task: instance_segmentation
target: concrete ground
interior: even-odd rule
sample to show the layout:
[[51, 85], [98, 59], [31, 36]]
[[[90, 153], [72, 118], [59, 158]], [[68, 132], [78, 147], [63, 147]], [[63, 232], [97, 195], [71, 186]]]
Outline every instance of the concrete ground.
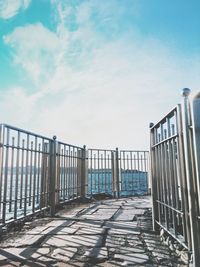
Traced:
[[0, 266], [31, 266], [35, 267], [50, 266], [75, 266], [103, 266], [107, 267], [120, 266], [185, 266], [176, 255], [171, 252], [167, 246], [160, 242], [160, 237], [154, 234], [152, 230], [151, 211], [151, 205], [149, 196], [143, 197], [134, 197], [122, 199], [112, 199], [102, 200], [90, 203], [77, 205], [73, 207], [62, 210], [56, 214], [55, 218], [48, 218], [38, 219], [26, 224], [24, 228], [20, 232], [11, 234], [5, 240], [0, 243]]

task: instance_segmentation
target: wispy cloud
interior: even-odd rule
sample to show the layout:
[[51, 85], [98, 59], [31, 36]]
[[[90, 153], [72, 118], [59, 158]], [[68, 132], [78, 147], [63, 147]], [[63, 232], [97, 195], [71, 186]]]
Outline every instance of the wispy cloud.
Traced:
[[59, 50], [59, 40], [55, 34], [43, 26], [41, 23], [36, 23], [38, 24], [28, 25], [21, 27], [16, 28], [12, 33], [4, 37], [4, 42], [15, 50], [14, 56], [14, 60], [15, 64], [19, 64], [30, 76], [35, 83], [37, 83], [42, 79], [44, 80], [48, 73], [54, 66], [55, 59], [55, 55]]
[[17, 15], [19, 11], [23, 11], [23, 10], [27, 9], [31, 2], [31, 0], [0, 0], [0, 18], [5, 19], [9, 19]]
[[[114, 10], [116, 1], [110, 1], [107, 8], [99, 1], [85, 1], [80, 5], [75, 6], [69, 5], [70, 1], [53, 1], [56, 23], [56, 31], [52, 32], [40, 23], [17, 28], [10, 34], [4, 37], [5, 42], [14, 49], [14, 61], [28, 73], [35, 84], [35, 91], [30, 93], [27, 89], [12, 89], [18, 100], [13, 109], [18, 109], [20, 126], [34, 129], [50, 135], [56, 134], [68, 142], [98, 146], [114, 147], [118, 145], [125, 148], [148, 148], [148, 122], [159, 119], [162, 111], [166, 111], [179, 101], [179, 94], [178, 89], [189, 85], [195, 88], [199, 82], [199, 71], [200, 63], [198, 58], [184, 58], [179, 55], [169, 46], [152, 37], [145, 37], [140, 34], [137, 29], [127, 29], [126, 33], [120, 33], [120, 20], [126, 12], [120, 9]], [[9, 96], [4, 100], [4, 111], [10, 107]], [[107, 27], [113, 28], [113, 36], [108, 36]], [[13, 118], [9, 118], [11, 122], [15, 124], [16, 117], [13, 110]], [[131, 12], [134, 16], [134, 8]]]

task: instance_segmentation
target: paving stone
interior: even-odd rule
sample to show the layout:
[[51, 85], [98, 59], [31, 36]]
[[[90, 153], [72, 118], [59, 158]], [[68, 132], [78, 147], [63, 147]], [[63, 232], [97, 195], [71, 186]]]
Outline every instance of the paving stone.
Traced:
[[108, 230], [108, 234], [111, 235], [118, 234], [122, 235], [125, 234], [123, 235], [132, 234], [139, 234], [140, 232], [140, 230], [130, 229], [114, 229], [110, 228], [112, 229]]
[[70, 260], [70, 261], [66, 263], [62, 262], [59, 262], [59, 261], [56, 263], [51, 265], [51, 266], [58, 267], [87, 267], [91, 265], [86, 265], [85, 262], [83, 262], [76, 260]]
[[41, 228], [39, 227], [35, 229], [33, 229], [27, 232], [26, 235], [48, 235], [65, 234], [71, 234], [75, 233], [76, 229], [73, 228], [67, 225], [65, 226], [60, 225], [60, 226], [55, 227], [51, 226], [47, 227], [41, 227]]
[[99, 204], [98, 209], [104, 209], [105, 210], [106, 208], [106, 212], [108, 210], [117, 210], [122, 206], [118, 204], [113, 204], [107, 205], [103, 204], [105, 205], [100, 205]]
[[118, 221], [133, 221], [135, 216], [134, 214], [127, 212], [122, 212], [120, 211], [114, 216], [113, 220]]
[[132, 253], [124, 255], [122, 254], [116, 254], [114, 255], [114, 259], [117, 259], [124, 260], [124, 263], [125, 267], [127, 265], [138, 264], [142, 264], [146, 263], [149, 259], [149, 257], [147, 255], [139, 253]]
[[128, 230], [130, 229], [137, 228], [137, 224], [138, 226], [137, 222], [133, 222], [119, 221], [109, 221], [105, 223], [105, 227], [109, 228], [118, 229], [128, 229]]
[[77, 252], [77, 248], [73, 247], [68, 247], [64, 248], [61, 248], [55, 249], [51, 255], [51, 257], [57, 260], [66, 262], [70, 260], [75, 254]]
[[105, 229], [92, 227], [91, 228], [87, 227], [82, 227], [84, 228], [79, 228], [79, 230], [77, 230], [76, 235], [80, 235], [85, 234], [89, 235], [89, 234], [93, 235], [97, 234], [95, 235], [103, 234], [105, 231]]
[[106, 259], [108, 256], [108, 251], [106, 247], [99, 247], [101, 248], [97, 247], [99, 248], [95, 248], [87, 249], [87, 250], [84, 254], [83, 256], [85, 257], [97, 259]]
[[135, 246], [142, 245], [142, 243], [139, 239], [138, 235], [134, 235], [128, 234], [130, 235], [108, 235], [106, 241], [106, 246], [109, 247], [114, 247], [131, 246]]
[[64, 235], [56, 235], [46, 240], [43, 245], [46, 246], [64, 247], [68, 246], [72, 247], [89, 246], [93, 247], [102, 245], [102, 236], [98, 235], [68, 235], [62, 236]]
[[80, 222], [75, 222], [72, 226], [73, 228], [86, 227], [92, 228], [95, 227], [95, 228], [100, 227], [103, 225], [103, 220], [102, 222], [100, 221], [78, 221]]
[[[6, 259], [15, 259], [13, 258], [17, 259], [18, 258], [20, 260], [24, 258], [24, 257], [20, 255], [21, 253], [21, 251], [22, 253], [24, 249], [22, 248], [8, 248], [4, 249], [0, 249], [0, 261], [2, 261]], [[2, 266], [1, 264], [0, 266]]]
[[88, 214], [84, 215], [81, 217], [86, 219], [93, 220], [103, 220], [101, 221], [106, 220], [112, 219], [111, 218], [113, 214], [97, 214], [87, 215]]
[[25, 234], [25, 235], [18, 237], [14, 239], [10, 239], [6, 242], [3, 242], [1, 245], [2, 248], [15, 247], [29, 246], [33, 245], [32, 246], [36, 243], [38, 243], [41, 238], [41, 235], [33, 235]]
[[[37, 249], [32, 249], [33, 250], [31, 254], [32, 254], [31, 257], [36, 259], [40, 259], [42, 261], [46, 261], [47, 259], [47, 257], [44, 257], [50, 253], [50, 248], [39, 248]], [[29, 249], [31, 250], [31, 248]]]
[[59, 235], [73, 234], [78, 230], [76, 228], [68, 227], [61, 227], [63, 228], [55, 229], [55, 231], [51, 231], [51, 236], [52, 234]]
[[169, 259], [171, 258], [171, 254], [168, 250], [164, 249], [166, 250], [162, 249], [159, 249], [159, 247], [157, 248], [152, 251], [152, 255], [155, 257], [157, 261], [160, 261], [165, 259]]
[[2, 260], [1, 262], [0, 260], [0, 266], [9, 267], [16, 267], [21, 266], [21, 261], [6, 260]]
[[123, 247], [125, 246], [122, 247], [108, 248], [109, 252], [109, 254], [121, 254], [119, 253], [123, 254], [138, 253], [145, 253], [145, 251], [144, 247], [140, 246], [130, 247]]

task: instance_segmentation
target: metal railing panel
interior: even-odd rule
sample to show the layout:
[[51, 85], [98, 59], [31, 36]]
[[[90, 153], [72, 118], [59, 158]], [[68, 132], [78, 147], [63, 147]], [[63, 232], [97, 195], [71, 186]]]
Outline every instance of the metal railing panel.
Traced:
[[83, 148], [73, 146], [59, 142], [57, 144], [57, 160], [56, 167], [57, 165], [56, 183], [55, 188], [56, 186], [56, 191], [57, 195], [56, 199], [56, 203], [60, 203], [62, 201], [71, 200], [73, 199], [81, 196], [81, 168], [82, 162]]
[[200, 172], [200, 121], [199, 117], [200, 111], [200, 94], [197, 95], [192, 102], [193, 105], [191, 109], [191, 102], [188, 97], [190, 90], [186, 88], [183, 91], [183, 103], [172, 110], [156, 124], [151, 126], [151, 146], [150, 150], [151, 154], [151, 171], [154, 230], [163, 229], [187, 249], [191, 256], [191, 260], [194, 266], [200, 266], [200, 180], [199, 176]]
[[48, 207], [49, 190], [48, 179], [48, 171], [49, 173], [48, 165], [49, 145], [50, 139], [38, 135], [33, 133], [27, 132], [18, 128], [6, 125], [1, 125], [1, 155], [0, 186], [1, 184], [0, 193], [1, 224], [4, 224], [8, 221], [16, 220], [21, 217], [25, 217], [30, 214], [33, 214], [37, 211]]
[[[151, 153], [152, 155], [151, 162], [153, 170], [152, 173], [152, 183], [153, 187], [152, 190], [154, 206], [154, 220], [158, 225], [162, 225], [169, 231], [173, 231], [173, 235], [179, 237], [181, 243], [185, 245], [188, 239], [186, 232], [183, 228], [185, 224], [185, 218], [187, 211], [185, 210], [186, 206], [184, 201], [187, 197], [185, 185], [180, 178], [179, 169], [182, 164], [180, 161], [179, 139], [181, 130], [178, 121], [178, 115], [179, 111], [177, 106], [164, 118], [157, 124], [151, 128]], [[158, 228], [154, 223], [154, 229]]]
[[138, 151], [124, 150], [118, 151], [118, 147], [116, 150], [111, 150], [89, 149], [88, 152], [88, 194], [91, 195], [97, 193], [107, 193], [116, 196], [143, 195], [148, 193], [148, 151]]
[[120, 195], [122, 196], [146, 194], [148, 193], [148, 155], [149, 155], [148, 151], [139, 151], [125, 150], [121, 150], [119, 154], [119, 177]]
[[87, 194], [90, 195], [100, 193], [114, 194], [113, 193], [113, 177], [114, 173], [113, 166], [114, 155], [115, 151], [114, 150], [96, 149], [88, 149], [87, 153], [88, 169], [87, 173], [88, 177], [88, 184], [87, 189], [88, 187]]

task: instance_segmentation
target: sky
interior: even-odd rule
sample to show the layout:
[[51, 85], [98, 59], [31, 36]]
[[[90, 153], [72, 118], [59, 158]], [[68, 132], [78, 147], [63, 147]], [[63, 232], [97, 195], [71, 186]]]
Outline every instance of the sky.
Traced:
[[200, 0], [194, 0], [47, 0], [0, 0], [0, 122], [8, 124], [50, 137], [56, 135], [58, 140], [73, 144], [95, 148], [113, 149], [117, 147], [121, 149], [141, 150], [149, 148], [149, 122], [156, 122], [177, 104], [181, 102], [181, 90], [185, 87], [190, 87], [194, 93], [200, 89]]

